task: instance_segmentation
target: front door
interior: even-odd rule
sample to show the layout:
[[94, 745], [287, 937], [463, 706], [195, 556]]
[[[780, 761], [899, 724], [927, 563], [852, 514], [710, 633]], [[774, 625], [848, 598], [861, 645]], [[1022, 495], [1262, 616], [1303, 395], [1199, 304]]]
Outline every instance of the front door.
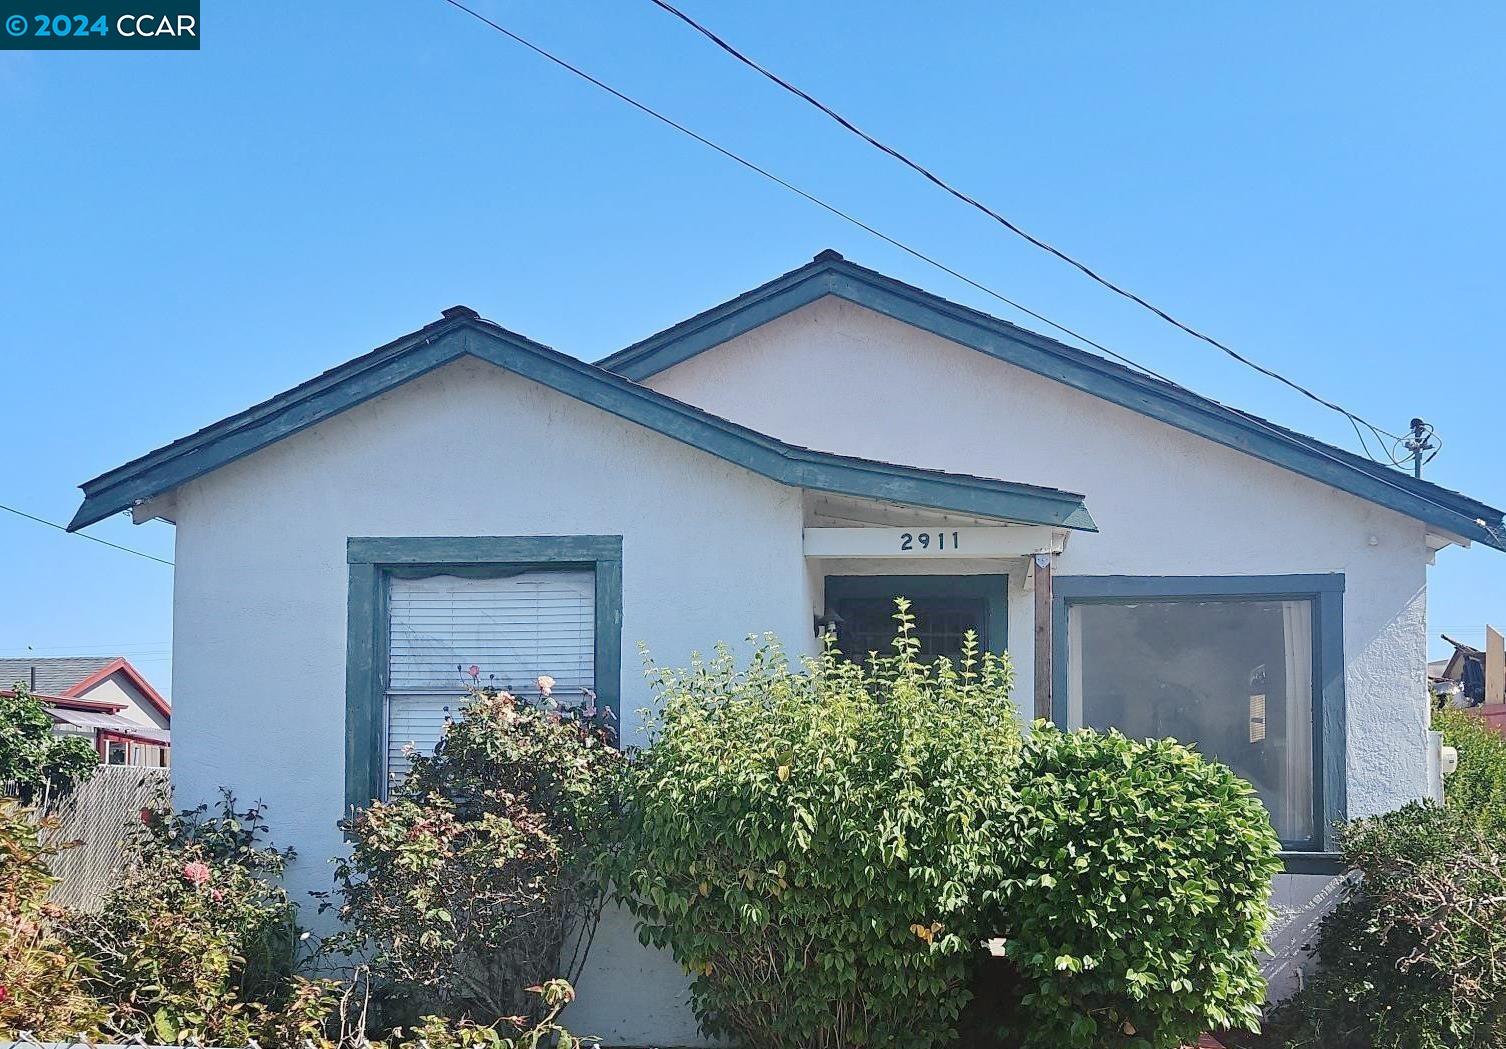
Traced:
[[849, 659], [865, 660], [870, 652], [891, 656], [897, 628], [895, 598], [904, 597], [911, 601], [910, 613], [914, 618], [914, 632], [920, 643], [920, 658], [928, 660], [944, 656], [955, 661], [961, 657], [964, 637], [968, 629], [977, 632], [980, 650], [1004, 652], [1007, 642], [1007, 575], [857, 576], [826, 576], [826, 609], [835, 616], [838, 649]]

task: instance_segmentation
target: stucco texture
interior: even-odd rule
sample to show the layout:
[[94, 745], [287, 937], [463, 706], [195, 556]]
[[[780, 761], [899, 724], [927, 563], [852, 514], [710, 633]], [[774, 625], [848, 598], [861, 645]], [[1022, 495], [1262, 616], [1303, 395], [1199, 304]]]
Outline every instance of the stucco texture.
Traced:
[[[180, 806], [212, 798], [221, 784], [266, 803], [275, 840], [300, 852], [287, 880], [295, 896], [331, 885], [327, 859], [342, 847], [335, 822], [342, 816], [348, 536], [430, 536], [605, 534], [623, 535], [623, 719], [627, 742], [642, 742], [638, 711], [650, 698], [635, 645], [645, 641], [660, 660], [677, 663], [720, 640], [737, 643], [751, 630], [773, 630], [793, 639], [812, 634], [801, 549], [801, 493], [474, 359], [456, 362], [189, 484], [176, 497], [174, 789]], [[578, 1030], [629, 1044], [700, 1042], [685, 1001], [686, 979], [668, 957], [638, 946], [623, 915], [612, 915], [601, 930], [569, 1022]]]
[[[824, 570], [802, 557], [803, 494], [480, 361], [463, 359], [189, 483], [169, 498], [176, 529], [174, 779], [180, 805], [212, 798], [220, 784], [267, 803], [276, 839], [300, 850], [288, 882], [295, 894], [328, 887], [343, 802], [347, 536], [623, 535], [623, 709], [626, 741], [643, 741], [635, 711], [650, 700], [634, 647], [644, 641], [662, 662], [683, 663], [692, 652], [767, 630], [808, 648]], [[648, 383], [665, 392], [786, 440], [824, 450], [1084, 492], [1101, 533], [1074, 533], [1056, 569], [1059, 574], [1227, 575], [1343, 572], [1346, 578], [1344, 633], [1348, 721], [1348, 807], [1352, 815], [1387, 810], [1426, 791], [1424, 668], [1426, 547], [1421, 523], [847, 303], [827, 298], [673, 368]], [[606, 920], [569, 1020], [576, 1029], [622, 1044], [702, 1043], [686, 1004], [686, 978], [666, 957], [638, 946], [624, 915]], [[1008, 623], [1017, 652], [1017, 695], [1031, 695], [1031, 602], [1013, 565]], [[856, 572], [909, 570], [889, 563], [846, 566]], [[961, 562], [913, 570], [964, 571]]]
[[[1054, 569], [1060, 575], [1243, 575], [1342, 572], [1346, 579], [1344, 630], [1348, 737], [1348, 806], [1351, 816], [1386, 811], [1426, 793], [1425, 595], [1427, 551], [1423, 524], [1345, 493], [834, 297], [827, 297], [648, 378], [651, 387], [793, 443], [917, 466], [967, 472], [1083, 493], [1100, 532], [1074, 534]], [[1028, 644], [1032, 597], [1013, 586], [1009, 612], [1011, 636]], [[1017, 696], [1032, 694], [1032, 661], [1017, 640]]]

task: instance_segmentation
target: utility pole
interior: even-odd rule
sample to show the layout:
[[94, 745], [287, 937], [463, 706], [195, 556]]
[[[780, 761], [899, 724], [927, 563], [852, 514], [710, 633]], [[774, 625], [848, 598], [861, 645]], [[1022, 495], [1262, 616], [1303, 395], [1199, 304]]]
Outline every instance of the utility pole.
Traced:
[[1423, 464], [1433, 458], [1425, 454], [1438, 448], [1437, 444], [1431, 440], [1434, 434], [1434, 427], [1420, 418], [1413, 418], [1410, 423], [1410, 435], [1403, 444], [1412, 458], [1414, 477], [1421, 479]]

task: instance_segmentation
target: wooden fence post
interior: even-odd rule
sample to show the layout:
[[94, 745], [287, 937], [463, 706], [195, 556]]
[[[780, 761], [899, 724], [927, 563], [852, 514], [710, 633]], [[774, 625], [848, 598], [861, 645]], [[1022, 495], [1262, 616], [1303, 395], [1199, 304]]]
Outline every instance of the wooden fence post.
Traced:
[[1036, 552], [1033, 556], [1034, 575], [1034, 718], [1050, 720], [1052, 716], [1053, 667], [1053, 597], [1052, 578], [1053, 554]]

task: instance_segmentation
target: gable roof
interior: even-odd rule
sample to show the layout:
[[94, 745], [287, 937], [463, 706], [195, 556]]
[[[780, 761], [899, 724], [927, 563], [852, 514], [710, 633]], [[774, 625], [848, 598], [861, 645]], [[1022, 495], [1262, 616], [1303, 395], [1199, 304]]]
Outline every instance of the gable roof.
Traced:
[[85, 499], [69, 526], [70, 532], [137, 505], [461, 357], [473, 356], [782, 483], [804, 488], [1019, 522], [1096, 530], [1080, 494], [1001, 480], [886, 463], [801, 448], [713, 415], [592, 364], [568, 356], [483, 319], [467, 307], [451, 307], [441, 319], [264, 402], [82, 484]]
[[0, 689], [7, 689], [17, 681], [24, 682], [38, 698], [59, 706], [91, 708], [96, 707], [114, 711], [122, 708], [121, 704], [82, 699], [84, 694], [114, 674], [121, 673], [151, 705], [167, 718], [171, 718], [171, 705], [125, 657], [91, 656], [86, 657], [14, 658], [0, 659]]
[[1244, 412], [974, 309], [953, 302], [847, 260], [829, 249], [807, 264], [600, 360], [599, 365], [638, 382], [830, 294], [1153, 418], [1243, 452], [1439, 528], [1451, 534], [1506, 551], [1506, 526], [1502, 511], [1477, 500]]
[[165, 717], [171, 719], [171, 706], [130, 662], [122, 657], [117, 657], [65, 690], [61, 695], [66, 698], [80, 697], [115, 673], [120, 673], [141, 693], [143, 697]]

